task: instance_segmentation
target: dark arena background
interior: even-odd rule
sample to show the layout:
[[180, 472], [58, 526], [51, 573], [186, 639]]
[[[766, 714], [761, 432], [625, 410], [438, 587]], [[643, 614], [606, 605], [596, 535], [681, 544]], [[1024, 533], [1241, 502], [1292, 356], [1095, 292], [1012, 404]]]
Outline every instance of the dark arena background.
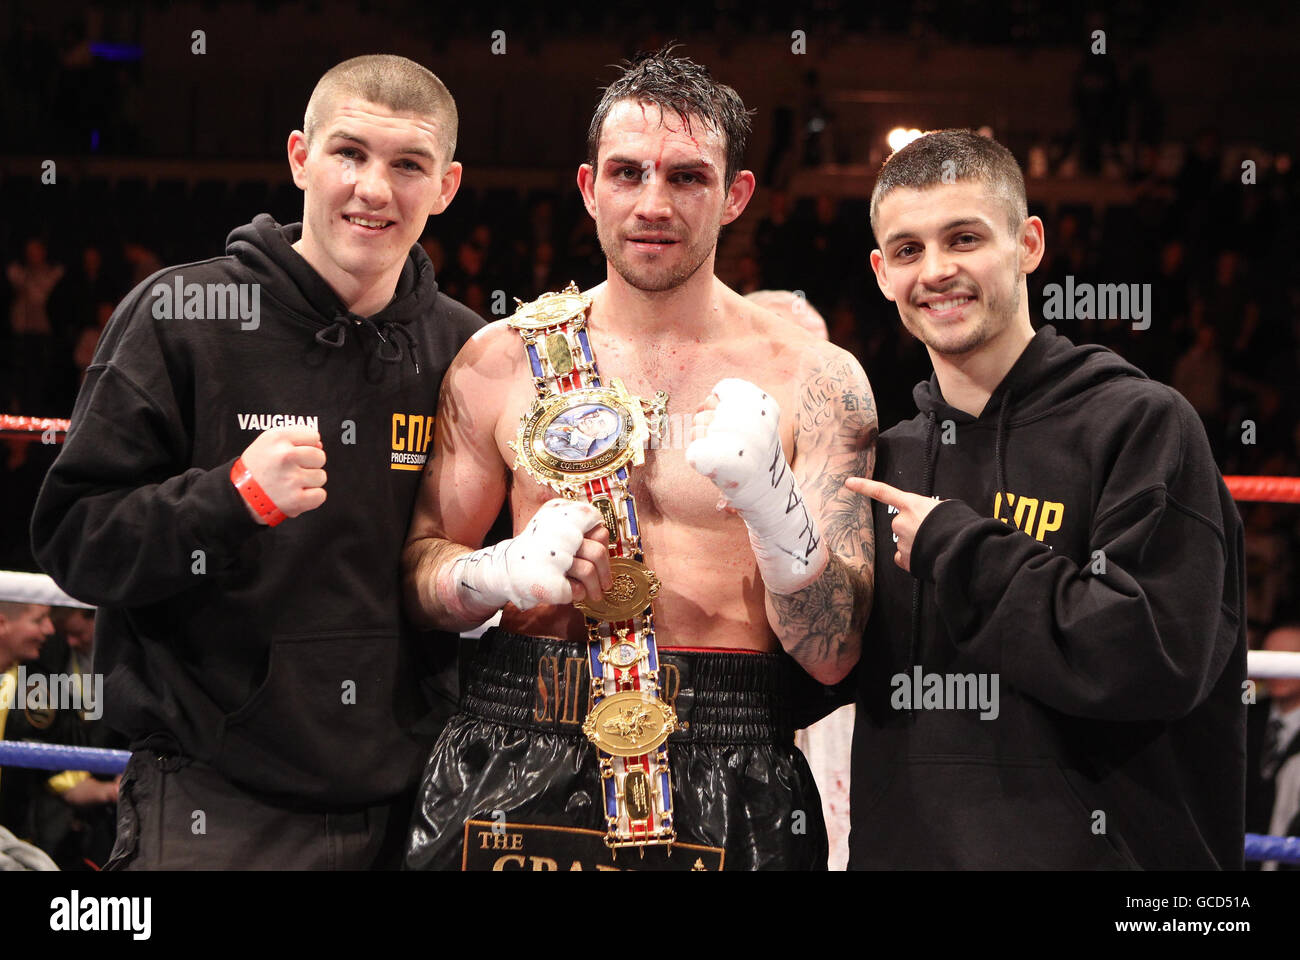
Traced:
[[[0, 14], [0, 233], [4, 318], [0, 325], [0, 413], [7, 414], [0, 446], [0, 571], [38, 572], [27, 533], [32, 507], [104, 325], [126, 293], [161, 267], [219, 256], [231, 229], [266, 211], [283, 224], [302, 219], [302, 195], [290, 179], [284, 148], [318, 76], [337, 62], [364, 53], [399, 53], [433, 69], [457, 99], [463, 185], [446, 213], [430, 219], [422, 239], [442, 290], [490, 320], [572, 280], [585, 288], [604, 280], [604, 258], [574, 183], [592, 110], [618, 61], [671, 42], [737, 90], [755, 114], [745, 165], [759, 181], [754, 200], [718, 242], [717, 274], [735, 290], [799, 290], [825, 317], [831, 340], [856, 355], [872, 381], [882, 430], [913, 414], [911, 387], [931, 372], [925, 348], [905, 331], [872, 276], [869, 196], [881, 162], [912, 133], [951, 126], [978, 129], [1011, 148], [1025, 173], [1031, 211], [1045, 222], [1047, 256], [1029, 280], [1030, 316], [1078, 342], [1099, 342], [1185, 395], [1200, 415], [1222, 473], [1230, 477], [1300, 477], [1300, 272], [1295, 268], [1300, 195], [1296, 68], [1300, 20], [1295, 3], [978, 1], [863, 4], [841, 0], [757, 6], [738, 0], [687, 4], [538, 4], [531, 7], [349, 0], [305, 2], [57, 3], [10, 0]], [[1293, 484], [1265, 499], [1239, 498], [1248, 555], [1248, 614], [1253, 647], [1275, 627], [1300, 619], [1300, 516]], [[1146, 316], [1075, 307], [1069, 290], [1118, 284], [1145, 300]], [[84, 856], [60, 866], [86, 869]]]

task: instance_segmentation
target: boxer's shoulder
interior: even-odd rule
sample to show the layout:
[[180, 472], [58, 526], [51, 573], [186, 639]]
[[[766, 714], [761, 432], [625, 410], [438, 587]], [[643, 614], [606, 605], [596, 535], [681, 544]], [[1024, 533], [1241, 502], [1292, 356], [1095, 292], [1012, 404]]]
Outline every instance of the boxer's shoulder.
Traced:
[[490, 378], [510, 375], [521, 362], [523, 354], [518, 334], [508, 324], [506, 320], [499, 320], [480, 327], [463, 345], [456, 358], [449, 375], [453, 372], [478, 378]]
[[825, 394], [829, 391], [841, 392], [849, 390], [859, 393], [871, 393], [866, 375], [860, 363], [852, 353], [827, 341], [809, 335], [808, 342], [800, 344], [798, 379], [802, 394]]
[[487, 437], [493, 433], [509, 392], [502, 387], [523, 376], [518, 335], [502, 320], [482, 326], [465, 343], [455, 357], [443, 380], [440, 404], [460, 423], [462, 431], [473, 432], [478, 431]]

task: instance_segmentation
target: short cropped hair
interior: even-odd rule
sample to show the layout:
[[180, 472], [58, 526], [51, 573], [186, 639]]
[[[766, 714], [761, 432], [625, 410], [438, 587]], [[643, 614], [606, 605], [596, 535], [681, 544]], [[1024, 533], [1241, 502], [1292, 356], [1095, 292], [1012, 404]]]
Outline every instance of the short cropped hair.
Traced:
[[1023, 176], [1016, 160], [1008, 149], [990, 138], [967, 129], [946, 129], [927, 133], [893, 153], [883, 165], [872, 193], [870, 207], [871, 226], [878, 238], [878, 210], [880, 202], [891, 191], [898, 188], [921, 190], [943, 183], [963, 181], [982, 181], [996, 197], [1005, 204], [1010, 232], [1015, 233], [1028, 216], [1027, 200]]
[[37, 605], [23, 601], [0, 601], [0, 616], [8, 620], [14, 620], [26, 615], [31, 607]]
[[408, 112], [432, 118], [436, 125], [449, 163], [454, 155], [458, 131], [458, 115], [454, 99], [444, 84], [430, 70], [402, 56], [386, 54], [358, 56], [338, 64], [325, 73], [316, 84], [306, 109], [303, 130], [309, 148], [320, 125], [328, 118], [333, 103], [339, 96], [354, 95], [397, 112]]
[[689, 133], [693, 116], [701, 119], [725, 136], [726, 152], [725, 186], [730, 186], [741, 168], [751, 127], [751, 114], [734, 88], [715, 81], [708, 68], [685, 57], [671, 56], [674, 45], [668, 45], [653, 53], [640, 53], [623, 67], [621, 76], [605, 89], [592, 117], [587, 136], [587, 162], [595, 166], [603, 125], [610, 111], [618, 103], [625, 100], [658, 105], [662, 113], [673, 111], [680, 117]]
[[52, 606], [50, 610], [51, 621], [56, 630], [60, 632], [65, 632], [69, 622], [74, 616], [80, 615], [93, 620], [96, 610], [76, 607]]

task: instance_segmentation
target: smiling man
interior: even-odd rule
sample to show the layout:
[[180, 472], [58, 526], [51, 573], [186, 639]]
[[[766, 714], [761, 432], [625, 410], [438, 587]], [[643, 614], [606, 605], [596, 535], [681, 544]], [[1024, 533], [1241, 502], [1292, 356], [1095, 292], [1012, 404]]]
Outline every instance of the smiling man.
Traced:
[[[426, 768], [406, 863], [434, 869], [826, 868], [826, 842], [817, 793], [806, 763], [793, 744], [793, 659], [816, 678], [832, 683], [849, 670], [870, 599], [871, 535], [866, 504], [842, 486], [846, 477], [871, 472], [876, 419], [867, 378], [851, 356], [747, 302], [713, 274], [719, 230], [740, 216], [754, 191], [754, 174], [740, 167], [750, 122], [740, 97], [691, 60], [663, 52], [638, 58], [605, 92], [590, 126], [587, 157], [576, 180], [608, 261], [607, 280], [592, 290], [545, 297], [473, 337], [444, 380], [437, 439], [412, 524], [406, 554], [408, 604], [420, 621], [449, 630], [476, 625], [501, 609], [501, 627], [488, 633], [468, 669], [462, 712], [444, 730]], [[544, 444], [549, 426], [594, 404], [620, 411], [618, 440], [556, 455]], [[491, 549], [477, 549], [507, 498], [515, 536]]]
[[265, 214], [230, 234], [226, 256], [163, 270], [128, 294], [106, 329], [74, 410], [67, 441], [47, 478], [33, 517], [33, 545], [42, 565], [70, 594], [97, 605], [95, 669], [105, 675], [105, 721], [131, 738], [134, 753], [121, 783], [117, 845], [110, 866], [125, 868], [363, 868], [397, 863], [420, 759], [446, 710], [424, 697], [410, 633], [398, 605], [401, 547], [436, 416], [439, 385], [454, 355], [483, 321], [438, 291], [431, 263], [417, 242], [429, 217], [445, 211], [460, 183], [455, 103], [431, 71], [403, 57], [380, 55], [348, 59], [322, 76], [287, 147], [290, 170], [305, 199], [303, 223], [281, 226]]
[[1193, 408], [1179, 395], [1100, 346], [1076, 346], [1048, 326], [1033, 330], [1026, 278], [1044, 255], [1044, 224], [1027, 213], [1023, 179], [1009, 150], [971, 131], [948, 130], [922, 136], [886, 161], [872, 195], [871, 220], [879, 246], [870, 256], [880, 288], [933, 359], [934, 376], [913, 390], [919, 413], [880, 436], [877, 480], [849, 480], [849, 487], [876, 499], [877, 598], [862, 645], [852, 770], [850, 868], [1240, 868], [1243, 854], [1245, 625], [1242, 526]]
[[[9, 711], [15, 709], [21, 712], [26, 691], [19, 690], [19, 668], [23, 663], [37, 659], [45, 642], [54, 631], [50, 618], [50, 608], [45, 605], [0, 601], [0, 739], [4, 739]], [[0, 812], [9, 813], [8, 795], [0, 795]]]

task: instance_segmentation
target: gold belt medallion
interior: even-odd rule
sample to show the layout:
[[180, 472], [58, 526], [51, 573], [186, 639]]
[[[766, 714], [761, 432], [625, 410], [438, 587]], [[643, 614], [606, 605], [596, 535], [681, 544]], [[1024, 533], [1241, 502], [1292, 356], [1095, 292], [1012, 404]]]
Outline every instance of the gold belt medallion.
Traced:
[[677, 727], [677, 718], [671, 706], [653, 694], [638, 690], [628, 690], [605, 697], [590, 711], [583, 725], [583, 731], [598, 748], [613, 756], [632, 757], [643, 755], [659, 747]]

